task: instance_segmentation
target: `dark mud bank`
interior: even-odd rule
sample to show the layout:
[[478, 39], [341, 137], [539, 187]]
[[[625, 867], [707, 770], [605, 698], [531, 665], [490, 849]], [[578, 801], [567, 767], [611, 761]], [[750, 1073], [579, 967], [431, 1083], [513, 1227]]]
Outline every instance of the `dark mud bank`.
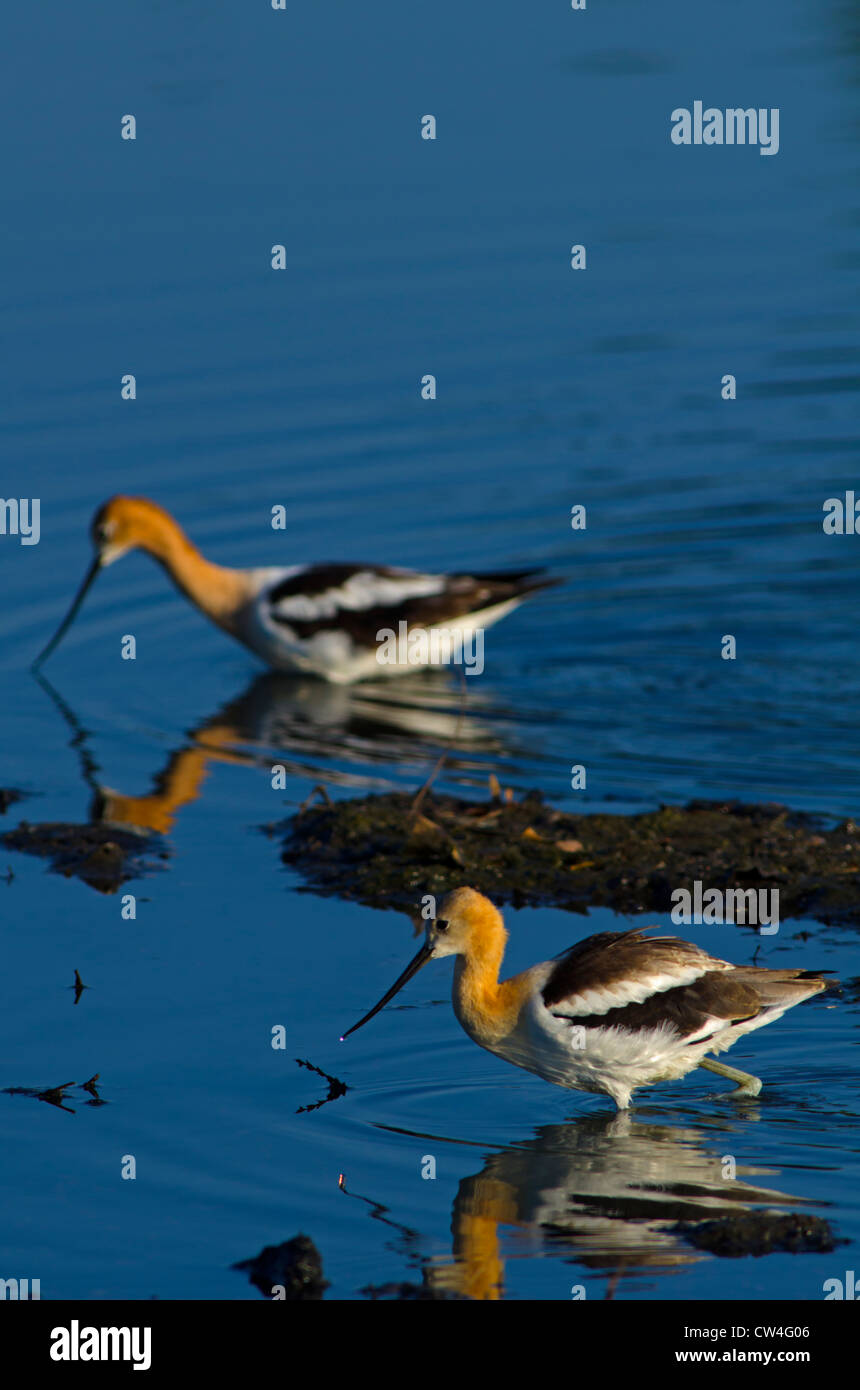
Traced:
[[500, 903], [555, 906], [580, 912], [601, 904], [624, 914], [671, 911], [673, 891], [701, 882], [705, 888], [778, 889], [781, 918], [811, 917], [824, 922], [860, 923], [860, 829], [850, 820], [828, 828], [818, 819], [781, 806], [699, 801], [637, 815], [569, 815], [550, 806], [534, 791], [518, 801], [495, 798], [480, 802], [428, 794], [416, 811], [414, 796], [394, 793], [307, 807], [268, 832], [285, 835], [282, 860], [298, 870], [312, 890], [378, 907], [414, 910], [424, 894], [438, 895], [467, 882]]
[[23, 821], [16, 829], [0, 835], [0, 842], [5, 848], [50, 860], [51, 870], [67, 877], [76, 877], [98, 891], [106, 894], [118, 892], [123, 883], [163, 867], [169, 853], [159, 837], [112, 826], [97, 824], [84, 825], [64, 823], [30, 824]]

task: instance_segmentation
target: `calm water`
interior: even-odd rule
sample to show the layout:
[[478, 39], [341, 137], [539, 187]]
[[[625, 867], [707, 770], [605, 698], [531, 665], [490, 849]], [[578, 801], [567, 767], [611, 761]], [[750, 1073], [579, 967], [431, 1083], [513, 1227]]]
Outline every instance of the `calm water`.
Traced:
[[[857, 18], [850, 3], [777, 0], [723, 5], [712, 26], [689, 4], [612, 3], [583, 12], [500, 0], [488, 11], [442, 0], [429, 13], [391, 1], [294, 6], [93, 2], [85, 26], [72, 6], [17, 7], [9, 47], [18, 55], [0, 96], [7, 131], [3, 381], [4, 495], [42, 498], [41, 543], [0, 536], [1, 783], [31, 794], [2, 820], [87, 822], [97, 789], [108, 817], [160, 817], [172, 854], [160, 873], [135, 881], [137, 920], [122, 921], [120, 903], [19, 854], [0, 852], [4, 1003], [0, 1039], [0, 1089], [101, 1078], [102, 1107], [73, 1089], [69, 1113], [22, 1095], [0, 1095], [1, 1277], [41, 1278], [42, 1296], [259, 1298], [232, 1263], [304, 1230], [318, 1244], [334, 1298], [421, 1275], [481, 1297], [502, 1277], [508, 1298], [566, 1299], [578, 1283], [594, 1298], [818, 1297], [852, 1254], [723, 1261], [694, 1251], [668, 1229], [678, 1217], [751, 1204], [818, 1212], [846, 1238], [859, 1237], [857, 990], [801, 1007], [732, 1053], [767, 1080], [760, 1102], [735, 1107], [705, 1075], [645, 1093], [631, 1116], [614, 1119], [602, 1098], [559, 1092], [472, 1047], [446, 1004], [450, 966], [425, 972], [375, 1024], [341, 1047], [337, 1036], [384, 990], [414, 950], [407, 919], [301, 893], [260, 826], [286, 816], [322, 778], [335, 796], [420, 783], [443, 746], [453, 750], [439, 787], [538, 786], [561, 807], [635, 811], [696, 796], [775, 800], [838, 818], [858, 814], [860, 658], [855, 639], [860, 540], [822, 534], [822, 501], [858, 486]], [[174, 512], [211, 558], [238, 565], [352, 558], [445, 569], [544, 564], [567, 582], [494, 628], [462, 721], [458, 686], [443, 677], [387, 698], [271, 679], [185, 605], [147, 558], [134, 555], [102, 577], [39, 687], [27, 671], [88, 563], [87, 521], [98, 502], [120, 490], [150, 495]], [[780, 108], [780, 152], [672, 146], [668, 114], [694, 102]], [[856, 931], [792, 921], [762, 943], [760, 961], [860, 975]], [[546, 957], [617, 917], [510, 912], [512, 969]], [[757, 945], [749, 930], [698, 930], [705, 947], [744, 962]], [[316, 1108], [328, 1086], [296, 1057], [346, 1081], [347, 1095]], [[588, 271], [569, 270], [571, 243], [588, 245]], [[588, 766], [588, 792], [569, 791], [573, 762]], [[435, 144], [417, 137], [425, 111], [439, 119]], [[273, 243], [287, 246], [287, 273], [268, 269]], [[137, 374], [138, 400], [119, 400], [124, 372]], [[270, 788], [274, 760], [288, 767], [287, 793]], [[119, 660], [119, 638], [136, 634], [137, 661]], [[587, 505], [587, 531], [570, 531], [572, 504]], [[124, 113], [137, 115], [137, 142], [119, 140]], [[722, 634], [737, 636], [738, 661], [720, 660]], [[418, 381], [435, 373], [439, 399], [421, 401]], [[723, 374], [737, 375], [738, 400], [719, 399]], [[737, 1158], [738, 1183], [721, 1180], [722, 1155]], [[289, 529], [271, 531], [271, 507], [281, 503]], [[75, 1005], [73, 970], [91, 987]]]

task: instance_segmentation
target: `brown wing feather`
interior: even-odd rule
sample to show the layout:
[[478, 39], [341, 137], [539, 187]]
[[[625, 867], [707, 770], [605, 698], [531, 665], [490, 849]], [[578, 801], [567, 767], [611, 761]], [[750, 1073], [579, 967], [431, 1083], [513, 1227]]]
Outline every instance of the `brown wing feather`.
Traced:
[[605, 932], [588, 938], [564, 953], [546, 983], [542, 992], [544, 1002], [548, 1008], [574, 997], [585, 991], [607, 989], [627, 981], [635, 982], [661, 972], [670, 972], [674, 969], [700, 967], [702, 974], [709, 968], [729, 968], [725, 962], [718, 962], [692, 943], [673, 937], [651, 938], [640, 928], [623, 933]]
[[633, 980], [655, 973], [659, 968], [701, 963], [704, 972], [697, 980], [655, 993], [643, 1001], [624, 1004], [601, 1013], [565, 1013], [560, 1015], [583, 1027], [601, 1028], [618, 1027], [637, 1032], [670, 1023], [682, 1037], [699, 1034], [710, 1020], [718, 1020], [727, 1025], [749, 1021], [765, 1011], [790, 1007], [829, 986], [816, 972], [801, 970], [774, 970], [756, 967], [735, 967], [711, 957], [692, 944], [677, 938], [649, 938], [638, 929], [627, 933], [603, 933], [579, 944], [561, 958], [543, 991], [544, 1004], [550, 1009], [591, 988], [608, 988], [626, 978]]
[[[402, 602], [381, 604], [361, 609], [339, 608], [332, 614], [303, 618], [269, 608], [272, 620], [292, 631], [299, 640], [309, 640], [323, 631], [344, 631], [358, 646], [373, 647], [377, 644], [377, 633], [382, 630], [397, 630], [399, 621], [406, 621], [408, 629], [440, 625], [513, 599], [522, 598], [541, 589], [559, 583], [557, 579], [540, 577], [540, 571], [531, 570], [468, 575], [454, 574], [440, 577], [441, 588], [438, 593], [405, 598]], [[386, 578], [410, 578], [412, 572], [382, 567], [339, 565], [312, 566], [280, 583], [269, 594], [270, 605], [297, 595], [318, 597], [337, 588], [356, 573], [376, 574]]]
[[618, 1007], [603, 1014], [577, 1017], [571, 1021], [582, 1027], [619, 1027], [634, 1031], [657, 1028], [665, 1024], [671, 1024], [682, 1037], [698, 1033], [710, 1019], [718, 1019], [727, 1024], [753, 1019], [762, 1009], [762, 1003], [756, 990], [749, 985], [733, 979], [731, 972], [716, 972], [707, 974], [692, 984], [682, 986], [653, 995], [643, 1002]]

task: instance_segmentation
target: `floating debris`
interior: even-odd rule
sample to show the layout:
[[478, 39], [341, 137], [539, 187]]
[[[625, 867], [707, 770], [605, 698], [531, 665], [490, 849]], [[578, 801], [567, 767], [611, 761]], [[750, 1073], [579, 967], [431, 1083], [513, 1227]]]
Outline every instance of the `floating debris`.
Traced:
[[[74, 972], [75, 981], [73, 985], [67, 988], [74, 990], [75, 994], [74, 1004], [77, 1005], [83, 992], [90, 987], [82, 982], [79, 972], [76, 968]], [[85, 1083], [87, 1086], [91, 1083]]]
[[847, 1241], [836, 1236], [830, 1224], [822, 1218], [805, 1214], [782, 1215], [777, 1213], [762, 1212], [758, 1213], [740, 1213], [698, 1223], [680, 1223], [673, 1229], [695, 1247], [721, 1257], [732, 1258], [751, 1255], [756, 1257], [774, 1253], [789, 1253], [793, 1254], [830, 1252]]
[[346, 1094], [348, 1088], [346, 1084], [322, 1070], [308, 1061], [296, 1058], [296, 1063], [301, 1067], [308, 1069], [321, 1077], [328, 1082], [329, 1088], [328, 1093], [323, 1099], [312, 1104], [298, 1107], [296, 1114], [304, 1113], [316, 1110], [325, 1104]]
[[282, 860], [299, 870], [313, 891], [358, 901], [371, 906], [413, 911], [424, 894], [440, 895], [465, 883], [496, 899], [516, 906], [551, 905], [582, 913], [594, 905], [605, 905], [622, 914], [671, 911], [673, 890], [701, 881], [710, 888], [779, 889], [780, 918], [811, 917], [826, 922], [860, 923], [860, 828], [849, 820], [827, 829], [820, 819], [773, 804], [701, 801], [630, 816], [609, 814], [571, 815], [548, 805], [534, 790], [517, 801], [495, 795], [482, 803], [428, 792], [418, 809], [412, 796], [397, 792], [304, 807], [276, 829], [286, 837]]
[[99, 892], [116, 893], [124, 882], [151, 872], [169, 857], [168, 850], [159, 836], [130, 831], [116, 825], [55, 823], [31, 824], [23, 821], [17, 828], [0, 836], [0, 842], [7, 848], [52, 860], [50, 869], [67, 877], [77, 877]]
[[108, 1103], [99, 1096], [96, 1084], [99, 1080], [98, 1073], [83, 1083], [68, 1082], [55, 1086], [43, 1088], [10, 1087], [3, 1090], [3, 1094], [26, 1096], [52, 1105], [72, 1114], [77, 1113], [66, 1102], [75, 1098], [66, 1094], [72, 1088], [85, 1090], [92, 1098], [82, 1103], [91, 1106], [100, 1106]]
[[279, 1245], [265, 1247], [256, 1257], [235, 1263], [231, 1268], [249, 1272], [249, 1281], [267, 1298], [288, 1301], [319, 1301], [330, 1282], [323, 1278], [322, 1259], [312, 1240], [302, 1233]]
[[0, 787], [0, 814], [4, 814], [9, 806], [25, 798], [27, 794], [17, 789]]

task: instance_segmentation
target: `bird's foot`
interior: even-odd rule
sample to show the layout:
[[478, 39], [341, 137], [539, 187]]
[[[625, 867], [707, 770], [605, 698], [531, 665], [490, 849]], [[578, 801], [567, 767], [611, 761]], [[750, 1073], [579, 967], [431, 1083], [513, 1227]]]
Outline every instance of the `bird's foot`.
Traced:
[[729, 1094], [736, 1098], [749, 1098], [757, 1096], [762, 1088], [762, 1081], [755, 1076], [709, 1058], [704, 1058], [698, 1064], [701, 1068], [726, 1079], [736, 1082], [735, 1089]]

